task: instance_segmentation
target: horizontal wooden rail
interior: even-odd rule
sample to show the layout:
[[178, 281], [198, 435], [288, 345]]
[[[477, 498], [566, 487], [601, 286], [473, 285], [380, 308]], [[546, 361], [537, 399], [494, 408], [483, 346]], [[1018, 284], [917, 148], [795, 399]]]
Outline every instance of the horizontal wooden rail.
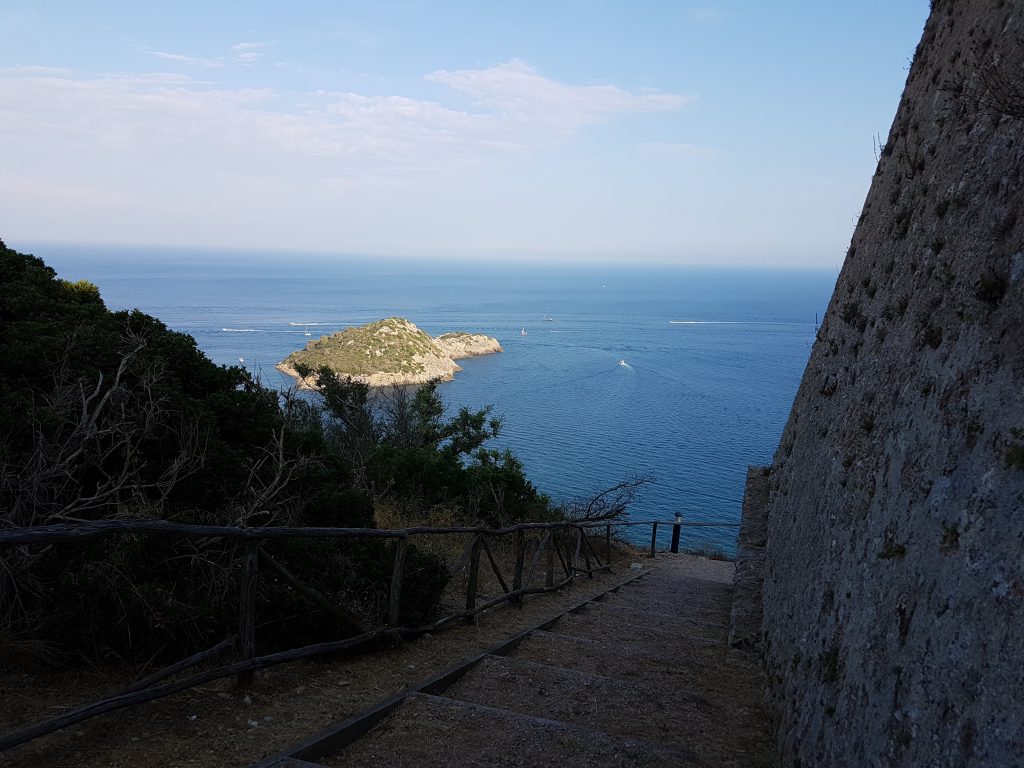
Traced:
[[[290, 526], [268, 527], [212, 526], [154, 520], [137, 520], [119, 519], [0, 529], [0, 547], [79, 541], [119, 534], [140, 534], [181, 538], [220, 538], [251, 541], [298, 538], [379, 538], [392, 539], [420, 535], [474, 534], [492, 536], [501, 536], [519, 531], [536, 530], [598, 528], [608, 526], [608, 521], [566, 521], [551, 523], [526, 523], [504, 528], [466, 527], [414, 527], [403, 529], [388, 529]], [[680, 525], [684, 527], [739, 527], [740, 523], [726, 522], [645, 520], [641, 521], [627, 520], [611, 524], [616, 528], [652, 525]]]

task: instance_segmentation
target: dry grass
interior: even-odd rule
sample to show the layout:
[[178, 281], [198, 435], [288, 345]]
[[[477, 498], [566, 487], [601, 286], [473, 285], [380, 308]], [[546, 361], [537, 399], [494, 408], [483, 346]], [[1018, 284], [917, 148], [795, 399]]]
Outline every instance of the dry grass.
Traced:
[[[424, 535], [416, 535], [410, 539], [417, 547], [438, 557], [451, 569], [462, 564], [453, 575], [443, 595], [441, 609], [443, 614], [464, 611], [468, 578], [468, 548], [473, 539], [473, 534], [451, 535]], [[381, 529], [398, 529], [410, 527], [453, 527], [465, 524], [452, 509], [437, 507], [422, 513], [413, 521], [388, 505], [378, 504], [375, 513], [375, 523]], [[524, 586], [537, 587], [545, 586], [546, 556], [542, 553], [538, 558], [537, 551], [545, 536], [545, 531], [524, 531]], [[486, 544], [506, 586], [511, 590], [515, 563], [515, 533], [486, 538]], [[478, 576], [478, 602], [484, 602], [501, 595], [504, 589], [486, 552], [481, 552]], [[561, 534], [560, 539], [563, 556], [567, 558], [576, 550], [575, 534]], [[613, 557], [620, 560], [632, 555], [633, 547], [621, 542], [613, 542]], [[603, 563], [606, 557], [603, 536], [593, 536], [591, 540]], [[566, 577], [561, 561], [555, 555], [553, 579], [556, 584]], [[535, 562], [532, 578], [527, 579]], [[584, 567], [581, 559], [578, 567]]]

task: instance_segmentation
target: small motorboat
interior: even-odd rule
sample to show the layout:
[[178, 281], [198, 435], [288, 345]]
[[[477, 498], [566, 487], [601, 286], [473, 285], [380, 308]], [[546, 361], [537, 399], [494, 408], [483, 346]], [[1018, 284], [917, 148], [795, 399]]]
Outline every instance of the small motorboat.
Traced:
[[521, 328], [520, 334], [522, 335], [520, 336], [524, 336], [528, 335], [525, 329], [526, 328]]
[[624, 359], [620, 359], [618, 363], [621, 366], [626, 366], [628, 365]]

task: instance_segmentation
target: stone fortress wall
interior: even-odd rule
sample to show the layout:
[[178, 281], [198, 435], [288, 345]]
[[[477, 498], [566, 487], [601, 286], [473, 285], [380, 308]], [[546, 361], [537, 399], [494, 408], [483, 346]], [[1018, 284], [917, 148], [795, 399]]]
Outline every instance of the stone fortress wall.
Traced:
[[778, 713], [784, 766], [1024, 766], [1024, 359], [1024, 1], [935, 0], [855, 233], [770, 472], [762, 634], [770, 696]]

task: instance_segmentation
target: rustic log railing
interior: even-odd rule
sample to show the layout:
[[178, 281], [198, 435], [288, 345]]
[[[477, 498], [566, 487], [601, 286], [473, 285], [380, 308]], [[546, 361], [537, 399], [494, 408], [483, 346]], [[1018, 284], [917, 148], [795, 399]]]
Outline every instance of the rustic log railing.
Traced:
[[[378, 640], [395, 640], [424, 634], [458, 621], [475, 622], [479, 614], [506, 601], [519, 606], [524, 596], [558, 590], [573, 582], [578, 574], [593, 578], [594, 573], [611, 570], [614, 550], [612, 544], [613, 529], [652, 526], [650, 556], [655, 556], [658, 524], [673, 526], [671, 552], [678, 552], [681, 527], [738, 528], [738, 522], [683, 522], [677, 514], [675, 521], [566, 521], [550, 523], [525, 523], [504, 528], [468, 527], [386, 529], [311, 527], [239, 527], [184, 524], [157, 520], [110, 520], [18, 528], [0, 529], [0, 549], [82, 541], [125, 534], [194, 539], [218, 538], [245, 542], [240, 551], [238, 631], [218, 644], [151, 674], [118, 693], [66, 711], [58, 716], [0, 736], [0, 752], [95, 716], [168, 696], [212, 681], [237, 675], [241, 686], [251, 685], [255, 671], [283, 663], [363, 646]], [[262, 541], [297, 538], [324, 539], [394, 539], [396, 543], [387, 607], [387, 626], [376, 629], [364, 630], [355, 617], [294, 577], [261, 548]], [[407, 543], [411, 536], [470, 535], [469, 542], [449, 571], [452, 576], [466, 570], [465, 609], [424, 625], [401, 626], [400, 611]], [[358, 632], [355, 636], [256, 656], [256, 598], [261, 561], [293, 589]], [[514, 535], [513, 573], [510, 587], [486, 539]], [[479, 573], [483, 553], [503, 594], [481, 602]], [[234, 649], [238, 660], [169, 683], [166, 679]], [[543, 531], [529, 566], [525, 568], [529, 531]], [[594, 530], [604, 529], [604, 555], [603, 562], [592, 539]], [[544, 586], [532, 586], [540, 561], [545, 556]]]

